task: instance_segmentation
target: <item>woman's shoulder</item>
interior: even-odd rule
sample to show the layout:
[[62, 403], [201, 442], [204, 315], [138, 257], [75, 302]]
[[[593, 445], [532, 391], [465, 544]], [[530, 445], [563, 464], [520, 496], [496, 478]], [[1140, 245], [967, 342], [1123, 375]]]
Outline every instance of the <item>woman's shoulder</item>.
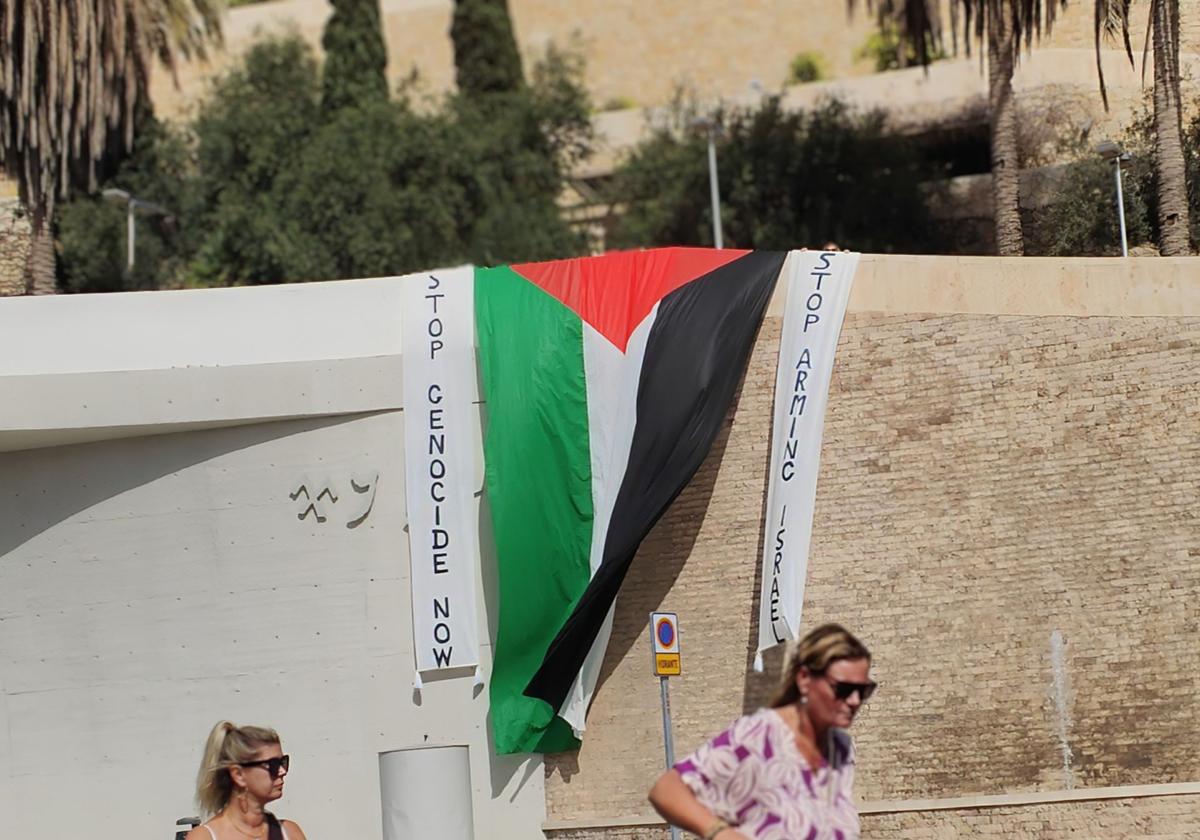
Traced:
[[839, 766], [854, 763], [855, 759], [854, 740], [846, 729], [835, 728], [831, 730], [835, 758], [834, 765]]
[[213, 840], [214, 834], [207, 824], [202, 824], [190, 830], [185, 836], [185, 840]]
[[287, 836], [288, 840], [306, 840], [304, 833], [298, 824], [291, 820], [282, 819], [280, 822]]
[[773, 732], [786, 724], [775, 709], [767, 708], [762, 708], [734, 720], [723, 734], [735, 742], [740, 742], [764, 732]]

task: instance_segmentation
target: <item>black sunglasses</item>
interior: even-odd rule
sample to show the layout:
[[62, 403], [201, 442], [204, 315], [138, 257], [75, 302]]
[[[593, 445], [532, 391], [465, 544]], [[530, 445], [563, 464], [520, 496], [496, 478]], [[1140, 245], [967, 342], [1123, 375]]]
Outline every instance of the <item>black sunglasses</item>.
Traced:
[[853, 694], [857, 692], [862, 703], [866, 703], [874, 693], [877, 688], [877, 682], [869, 681], [863, 683], [839, 681], [826, 676], [827, 681], [831, 684], [836, 698], [841, 701], [848, 700]]
[[290, 761], [290, 755], [282, 755], [284, 756], [261, 760], [238, 763], [242, 768], [261, 766], [267, 769], [272, 778], [278, 777], [282, 771], [288, 770]]

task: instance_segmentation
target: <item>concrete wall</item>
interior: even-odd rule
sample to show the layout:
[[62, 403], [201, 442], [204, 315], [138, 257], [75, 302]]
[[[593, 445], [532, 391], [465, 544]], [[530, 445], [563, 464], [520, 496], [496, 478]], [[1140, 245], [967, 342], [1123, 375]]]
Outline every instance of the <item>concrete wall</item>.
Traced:
[[[776, 677], [749, 672], [773, 365], [783, 300], [774, 299], [730, 420], [701, 471], [650, 536], [618, 602], [616, 626], [581, 752], [522, 763], [491, 759], [486, 736], [486, 693], [473, 698], [469, 678], [433, 684], [414, 700], [404, 518], [397, 286], [390, 279], [307, 285], [0, 301], [0, 815], [4, 836], [60, 838], [63, 789], [99, 838], [164, 833], [186, 813], [203, 734], [218, 717], [278, 725], [296, 762], [280, 812], [298, 819], [312, 835], [380, 837], [377, 753], [411, 746], [465, 744], [471, 748], [476, 826], [486, 838], [662, 836], [643, 794], [661, 764], [657, 687], [646, 671], [645, 615], [658, 606], [680, 612], [685, 674], [672, 682], [678, 749], [686, 750], [764, 697]], [[867, 837], [1029, 835], [1074, 829], [1083, 836], [1189, 835], [1200, 789], [1196, 632], [1200, 624], [1195, 512], [1200, 506], [1200, 263], [1193, 259], [1095, 260], [883, 257], [863, 257], [839, 351], [826, 429], [805, 624], [835, 617], [858, 629], [876, 652], [881, 691], [856, 728]], [[331, 486], [339, 498], [319, 524], [289, 497], [301, 481]], [[362, 503], [346, 490], [350, 478], [378, 484], [369, 519], [352, 529]], [[482, 619], [491, 618], [490, 581], [482, 575]]]
[[[397, 286], [388, 280], [287, 287], [4, 300], [0, 308], [0, 735], [0, 835], [43, 840], [62, 838], [75, 820], [96, 838], [167, 837], [176, 818], [196, 812], [190, 801], [204, 736], [218, 718], [276, 726], [294, 760], [279, 813], [298, 820], [311, 837], [381, 837], [378, 753], [412, 747], [469, 746], [474, 800], [474, 821], [499, 838], [538, 838], [544, 813], [541, 760], [496, 759], [488, 745], [487, 694], [474, 691], [470, 677], [430, 683], [415, 695], [405, 525]], [[318, 501], [323, 523], [290, 496], [303, 481], [314, 496], [329, 485], [338, 499]], [[349, 480], [373, 485], [370, 495], [350, 492]], [[490, 644], [484, 639], [484, 673], [490, 665]]]

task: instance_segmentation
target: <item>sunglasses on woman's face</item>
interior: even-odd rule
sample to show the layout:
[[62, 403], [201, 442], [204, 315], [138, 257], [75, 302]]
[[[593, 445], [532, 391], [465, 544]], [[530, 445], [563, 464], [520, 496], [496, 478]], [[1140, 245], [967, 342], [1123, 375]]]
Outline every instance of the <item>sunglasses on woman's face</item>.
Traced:
[[861, 683], [840, 681], [826, 677], [833, 689], [836, 698], [840, 701], [848, 700], [853, 694], [857, 692], [862, 703], [866, 703], [877, 689], [877, 682], [869, 681]]
[[269, 773], [272, 778], [278, 777], [282, 771], [286, 771], [289, 767], [290, 759], [290, 755], [282, 755], [284, 756], [255, 761], [243, 762], [238, 765], [244, 768], [259, 766], [264, 767]]

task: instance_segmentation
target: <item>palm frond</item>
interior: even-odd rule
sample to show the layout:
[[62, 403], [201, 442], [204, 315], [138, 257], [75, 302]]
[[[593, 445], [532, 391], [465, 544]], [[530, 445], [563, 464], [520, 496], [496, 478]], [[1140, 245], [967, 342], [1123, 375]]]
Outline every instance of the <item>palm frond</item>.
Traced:
[[1098, 82], [1105, 111], [1109, 111], [1109, 106], [1102, 62], [1102, 40], [1114, 41], [1120, 38], [1125, 48], [1131, 67], [1135, 66], [1131, 47], [1129, 30], [1130, 0], [1094, 0], [1094, 45]]
[[[948, 11], [952, 50], [956, 55], [960, 49], [959, 34], [962, 38], [961, 50], [969, 57], [973, 44], [983, 46], [990, 26], [1000, 25], [1001, 19], [1011, 21], [1014, 56], [1022, 44], [1028, 50], [1035, 41], [1051, 33], [1059, 11], [1067, 6], [1067, 0], [950, 0], [945, 6]], [[927, 65], [934, 51], [942, 48], [944, 43], [943, 4], [935, 0], [864, 0], [865, 7], [876, 14], [881, 24], [896, 25], [905, 41], [913, 48], [923, 64]], [[848, 0], [848, 8], [853, 13], [858, 5], [857, 0]], [[1127, 4], [1129, 0], [1111, 0]]]
[[75, 173], [82, 172], [89, 187], [94, 186], [96, 167], [112, 137], [121, 137], [127, 146], [132, 143], [135, 109], [146, 100], [151, 71], [158, 62], [174, 74], [179, 58], [203, 57], [208, 44], [221, 44], [221, 0], [5, 0], [0, 5], [0, 164], [18, 183], [22, 199], [29, 206], [38, 225], [53, 215], [55, 199], [67, 195]]

